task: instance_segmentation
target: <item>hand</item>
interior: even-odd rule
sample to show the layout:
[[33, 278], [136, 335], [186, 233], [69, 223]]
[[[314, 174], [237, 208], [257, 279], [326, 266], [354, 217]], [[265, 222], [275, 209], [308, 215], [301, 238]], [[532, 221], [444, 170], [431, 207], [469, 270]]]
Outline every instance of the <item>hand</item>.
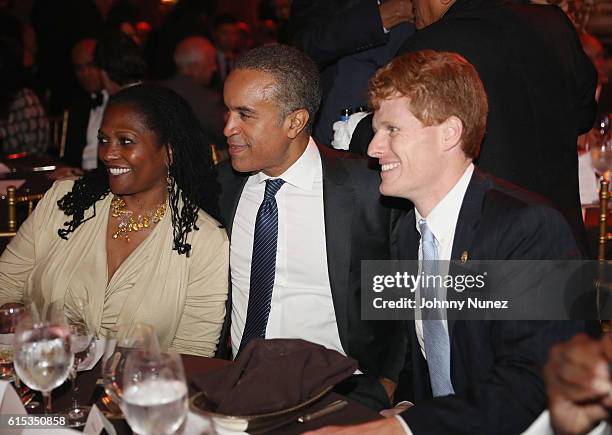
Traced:
[[314, 431], [307, 432], [303, 435], [352, 435], [356, 434], [363, 435], [377, 435], [381, 434], [390, 435], [405, 435], [404, 429], [400, 423], [396, 418], [387, 418], [363, 424], [347, 426], [330, 426]]
[[612, 407], [612, 387], [608, 365], [612, 358], [612, 337], [608, 334], [604, 335], [601, 341], [594, 340], [583, 334], [574, 337], [568, 342], [556, 345], [551, 348], [549, 359], [544, 371], [544, 375], [547, 385], [551, 423], [557, 434], [565, 435], [585, 434], [602, 420], [608, 417], [608, 409]]
[[402, 401], [394, 406], [393, 408], [385, 409], [380, 411], [379, 414], [383, 416], [384, 417], [391, 417], [399, 414], [411, 407], [415, 405], [414, 404], [408, 401]]
[[387, 0], [379, 6], [379, 9], [383, 27], [388, 30], [401, 23], [410, 21], [410, 22], [414, 21], [414, 17], [412, 3], [410, 0]]
[[394, 395], [397, 385], [395, 382], [387, 378], [381, 377], [383, 378], [379, 378], [379, 382], [381, 383], [387, 394], [388, 399], [390, 404], [393, 404], [394, 400]]
[[83, 171], [79, 168], [69, 167], [60, 167], [55, 170], [48, 173], [47, 177], [53, 180], [68, 179], [72, 179], [77, 177], [83, 175]]

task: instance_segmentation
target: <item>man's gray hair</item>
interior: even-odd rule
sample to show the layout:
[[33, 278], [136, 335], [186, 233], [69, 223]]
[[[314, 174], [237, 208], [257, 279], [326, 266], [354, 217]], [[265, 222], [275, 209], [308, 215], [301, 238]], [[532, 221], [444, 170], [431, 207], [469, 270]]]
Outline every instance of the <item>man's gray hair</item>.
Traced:
[[309, 118], [306, 128], [307, 133], [311, 131], [313, 122], [319, 106], [321, 98], [320, 76], [316, 64], [304, 53], [290, 46], [274, 44], [260, 47], [250, 50], [237, 60], [234, 69], [253, 70], [270, 74], [276, 80], [273, 89], [274, 93], [273, 98], [278, 105], [282, 119], [292, 112], [299, 109], [307, 109]]

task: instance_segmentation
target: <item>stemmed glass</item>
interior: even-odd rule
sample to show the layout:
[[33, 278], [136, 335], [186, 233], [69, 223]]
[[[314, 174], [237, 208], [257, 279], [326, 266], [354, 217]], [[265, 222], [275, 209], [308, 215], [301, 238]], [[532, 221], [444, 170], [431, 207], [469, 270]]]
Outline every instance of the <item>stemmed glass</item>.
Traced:
[[69, 427], [76, 427], [85, 426], [91, 407], [78, 404], [78, 394], [77, 371], [80, 364], [88, 358], [95, 349], [95, 343], [94, 336], [90, 321], [88, 298], [83, 298], [73, 297], [66, 301], [64, 309], [71, 335], [71, 349], [74, 355], [74, 362], [70, 371], [70, 378], [72, 386], [72, 406], [61, 413], [67, 417]]
[[178, 354], [155, 352], [139, 349], [131, 352], [127, 357], [124, 370], [123, 410], [127, 421], [134, 432], [144, 435], [152, 435], [173, 433], [177, 431], [184, 422], [188, 411], [188, 391], [182, 362]]
[[17, 374], [26, 385], [32, 389], [42, 391], [45, 413], [52, 413], [51, 391], [63, 383], [68, 377], [74, 358], [71, 348], [70, 332], [63, 311], [63, 302], [50, 304], [40, 320], [32, 316], [23, 318], [16, 326], [14, 340], [14, 367]]
[[28, 307], [22, 305], [17, 306], [7, 307], [0, 308], [0, 380], [14, 380], [18, 384], [18, 378], [15, 374], [13, 367], [14, 353], [13, 344], [15, 329], [19, 321], [28, 315], [29, 311]]
[[159, 353], [157, 339], [154, 330], [152, 326], [144, 323], [136, 323], [130, 326], [117, 325], [112, 329], [108, 331], [105, 337], [105, 347], [103, 359], [103, 378], [105, 391], [107, 396], [111, 401], [106, 405], [111, 409], [110, 404], [115, 404], [121, 411], [123, 398], [123, 373], [127, 355], [134, 349], [152, 349]]
[[592, 166], [595, 172], [605, 180], [609, 181], [610, 170], [612, 172], [612, 137], [610, 134], [610, 115], [603, 115], [597, 121], [594, 133], [589, 137], [588, 150], [590, 154]]

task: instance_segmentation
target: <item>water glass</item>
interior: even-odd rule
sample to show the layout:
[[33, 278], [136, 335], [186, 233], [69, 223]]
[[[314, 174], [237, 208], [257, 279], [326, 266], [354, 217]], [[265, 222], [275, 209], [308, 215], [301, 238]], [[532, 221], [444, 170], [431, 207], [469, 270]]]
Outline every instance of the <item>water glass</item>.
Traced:
[[14, 353], [13, 345], [15, 329], [19, 321], [23, 318], [28, 315], [29, 311], [27, 307], [23, 305], [0, 308], [0, 380], [12, 380], [16, 379], [13, 367]]
[[108, 331], [105, 336], [105, 347], [103, 359], [103, 378], [105, 391], [107, 395], [116, 406], [122, 408], [123, 386], [123, 372], [127, 355], [134, 349], [144, 349], [148, 350], [159, 351], [156, 335], [152, 326], [144, 323], [137, 323], [130, 326], [116, 325], [113, 329]]
[[91, 408], [92, 407], [83, 405], [78, 402], [78, 394], [77, 371], [80, 364], [87, 359], [95, 350], [95, 343], [93, 329], [90, 322], [89, 305], [87, 297], [71, 297], [64, 305], [64, 312], [66, 316], [71, 335], [71, 347], [74, 357], [74, 362], [69, 375], [72, 386], [72, 400], [71, 407], [61, 412], [67, 417], [67, 426], [72, 427], [80, 427], [85, 425]]
[[124, 370], [123, 410], [127, 421], [134, 432], [144, 435], [170, 434], [176, 432], [184, 424], [188, 410], [188, 391], [182, 362], [177, 353], [166, 353], [134, 350], [127, 357]]
[[51, 304], [41, 319], [34, 319], [30, 317], [21, 318], [15, 329], [14, 344], [14, 367], [17, 374], [24, 383], [31, 389], [41, 391], [45, 403], [44, 408], [46, 413], [52, 413], [51, 391], [62, 384], [68, 377], [74, 358], [71, 347], [70, 331], [62, 310], [59, 310], [57, 305]]

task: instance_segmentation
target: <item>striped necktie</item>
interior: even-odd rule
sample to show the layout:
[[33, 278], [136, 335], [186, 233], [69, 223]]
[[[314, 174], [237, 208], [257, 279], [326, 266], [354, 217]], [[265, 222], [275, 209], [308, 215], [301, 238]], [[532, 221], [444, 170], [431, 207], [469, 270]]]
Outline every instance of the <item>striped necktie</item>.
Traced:
[[267, 179], [264, 198], [260, 206], [256, 217], [251, 267], [249, 297], [246, 322], [240, 346], [239, 353], [251, 339], [265, 336], [275, 277], [275, 269], [278, 232], [278, 210], [275, 195], [284, 183], [283, 179]]

